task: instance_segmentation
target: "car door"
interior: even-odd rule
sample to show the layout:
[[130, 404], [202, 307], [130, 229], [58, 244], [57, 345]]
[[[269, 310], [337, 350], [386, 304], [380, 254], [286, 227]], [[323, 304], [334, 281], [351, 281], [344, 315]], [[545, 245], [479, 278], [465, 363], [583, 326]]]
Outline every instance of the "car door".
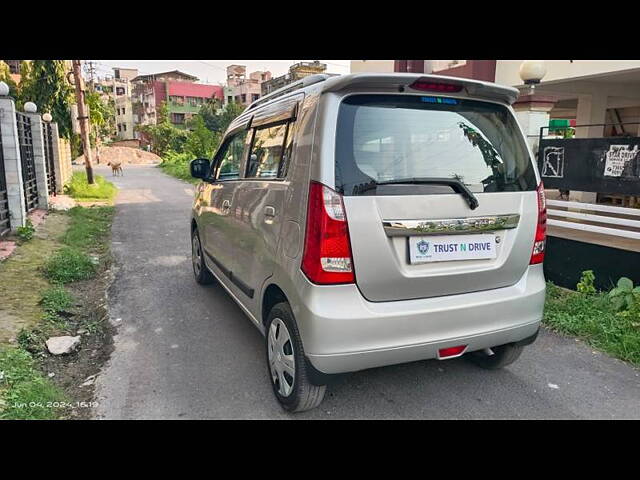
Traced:
[[202, 196], [203, 202], [200, 219], [203, 248], [207, 265], [215, 271], [224, 275], [223, 281], [229, 283], [234, 254], [234, 246], [238, 233], [238, 223], [234, 216], [236, 191], [240, 183], [240, 174], [247, 145], [247, 130], [245, 129], [228, 136], [214, 158], [209, 179], [205, 184]]
[[236, 198], [237, 217], [241, 233], [237, 236], [234, 272], [234, 282], [243, 290], [252, 313], [259, 315], [259, 292], [265, 280], [273, 274], [283, 216], [283, 211], [288, 185], [286, 174], [291, 161], [295, 128], [295, 115], [298, 103], [303, 97], [297, 96], [276, 105], [268, 115], [257, 112], [252, 125], [251, 142], [249, 148], [244, 176], [237, 189]]

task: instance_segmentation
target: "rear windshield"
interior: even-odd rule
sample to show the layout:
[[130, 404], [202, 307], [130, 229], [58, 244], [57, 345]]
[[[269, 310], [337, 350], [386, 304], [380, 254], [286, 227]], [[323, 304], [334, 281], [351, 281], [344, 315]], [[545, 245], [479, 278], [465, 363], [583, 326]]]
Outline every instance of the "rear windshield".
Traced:
[[[428, 96], [386, 95], [354, 95], [343, 100], [339, 110], [336, 141], [336, 190], [345, 195], [393, 195], [422, 194], [451, 192], [449, 187], [409, 184], [393, 184], [397, 179], [454, 178], [464, 183], [473, 193], [536, 190], [536, 179], [532, 163], [514, 117], [506, 107], [487, 102]], [[378, 182], [388, 183], [378, 187]]]

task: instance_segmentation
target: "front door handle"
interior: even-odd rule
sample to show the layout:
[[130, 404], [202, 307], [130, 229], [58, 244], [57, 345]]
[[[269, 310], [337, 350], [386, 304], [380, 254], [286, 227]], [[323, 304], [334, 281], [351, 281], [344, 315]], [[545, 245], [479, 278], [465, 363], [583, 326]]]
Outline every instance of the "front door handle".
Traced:
[[227, 213], [229, 211], [230, 207], [230, 201], [226, 199], [222, 202], [222, 209], [223, 213]]

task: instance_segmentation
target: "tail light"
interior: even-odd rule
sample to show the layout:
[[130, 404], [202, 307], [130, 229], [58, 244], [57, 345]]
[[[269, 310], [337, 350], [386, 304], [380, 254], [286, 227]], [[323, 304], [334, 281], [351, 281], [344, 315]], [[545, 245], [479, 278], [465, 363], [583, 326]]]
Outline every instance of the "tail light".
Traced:
[[418, 79], [408, 87], [417, 90], [427, 91], [446, 92], [458, 92], [462, 90], [462, 85], [451, 84], [431, 81], [430, 80]]
[[538, 210], [536, 230], [535, 235], [533, 249], [530, 261], [530, 265], [542, 263], [544, 259], [546, 238], [547, 216], [546, 201], [543, 183], [541, 182], [537, 188], [537, 200]]
[[338, 284], [353, 283], [355, 280], [348, 227], [342, 196], [333, 190], [319, 183], [311, 181], [310, 185], [304, 249], [301, 269], [314, 284]]

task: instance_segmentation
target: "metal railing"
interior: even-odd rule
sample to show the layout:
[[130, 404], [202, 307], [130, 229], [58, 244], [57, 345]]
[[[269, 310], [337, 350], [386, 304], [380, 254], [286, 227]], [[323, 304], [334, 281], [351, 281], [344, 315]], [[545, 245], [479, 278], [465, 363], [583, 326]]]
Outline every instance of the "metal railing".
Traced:
[[4, 162], [1, 132], [0, 130], [0, 237], [6, 234], [10, 231], [10, 218], [8, 204], [8, 196]]
[[[640, 209], [628, 208], [568, 201], [558, 200], [547, 200], [547, 212], [550, 217], [560, 217], [570, 221], [551, 218], [547, 220], [548, 225], [582, 231], [640, 240], [640, 220], [625, 217], [640, 217]], [[614, 228], [606, 226], [594, 225], [595, 224], [614, 225], [623, 228]], [[606, 212], [618, 216], [605, 216]], [[564, 210], [560, 208], [566, 208], [572, 210]]]
[[38, 193], [35, 168], [35, 162], [33, 148], [33, 140], [31, 128], [31, 119], [26, 115], [20, 112], [16, 112], [16, 119], [18, 134], [22, 167], [25, 207], [27, 212], [34, 210], [38, 204]]
[[44, 152], [48, 191], [50, 195], [56, 195], [55, 159], [54, 155], [53, 146], [52, 125], [48, 122], [42, 121], [43, 134]]

